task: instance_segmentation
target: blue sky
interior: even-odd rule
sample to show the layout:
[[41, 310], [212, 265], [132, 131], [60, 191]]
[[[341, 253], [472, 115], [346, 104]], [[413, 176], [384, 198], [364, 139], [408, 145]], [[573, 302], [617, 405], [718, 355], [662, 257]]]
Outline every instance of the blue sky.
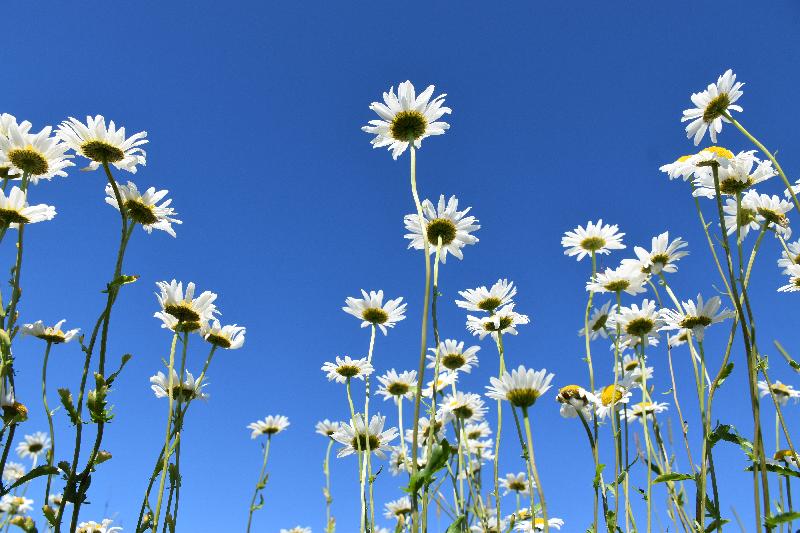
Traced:
[[[558, 385], [585, 381], [580, 329], [588, 265], [562, 256], [561, 232], [597, 217], [620, 225], [630, 249], [667, 229], [689, 241], [691, 252], [672, 283], [684, 300], [717, 282], [686, 185], [666, 180], [657, 167], [693, 149], [678, 121], [690, 95], [732, 67], [746, 84], [742, 121], [779, 155], [790, 177], [800, 162], [791, 144], [795, 138], [799, 6], [792, 2], [670, 3], [409, 3], [227, 3], [200, 1], [191, 4], [144, 2], [117, 8], [98, 2], [15, 5], [17, 32], [0, 50], [4, 72], [3, 111], [33, 122], [36, 129], [72, 116], [100, 113], [133, 131], [148, 130], [148, 165], [133, 177], [118, 171], [117, 178], [168, 189], [183, 222], [176, 238], [136, 231], [124, 270], [142, 277], [124, 290], [112, 321], [111, 355], [134, 354], [113, 392], [116, 416], [104, 442], [115, 458], [99, 468], [83, 517], [113, 517], [130, 532], [161, 437], [166, 405], [153, 397], [147, 382], [167, 353], [170, 339], [156, 321], [155, 281], [177, 277], [218, 293], [224, 320], [248, 326], [245, 349], [219, 354], [209, 374], [211, 400], [193, 407], [186, 424], [181, 531], [242, 531], [261, 453], [244, 426], [269, 414], [287, 414], [293, 425], [273, 442], [265, 509], [257, 514], [254, 530], [268, 532], [300, 524], [322, 531], [324, 520], [321, 465], [326, 442], [312, 431], [317, 419], [346, 417], [343, 387], [326, 381], [318, 367], [338, 354], [365, 355], [369, 336], [341, 307], [346, 296], [378, 287], [409, 302], [408, 319], [376, 343], [377, 370], [416, 368], [422, 275], [420, 252], [406, 250], [402, 216], [413, 211], [405, 158], [395, 163], [386, 151], [373, 151], [360, 127], [372, 117], [368, 104], [405, 79], [448, 93], [452, 129], [443, 137], [426, 140], [418, 158], [421, 196], [457, 195], [481, 221], [480, 243], [442, 268], [442, 336], [467, 340], [463, 312], [452, 304], [458, 290], [509, 277], [519, 285], [518, 307], [534, 320], [507, 344], [509, 363], [553, 370]], [[77, 172], [36, 187], [31, 201], [56, 204], [56, 220], [30, 228], [24, 274], [23, 321], [68, 319], [68, 325], [88, 329], [104, 303], [100, 291], [113, 267], [119, 216], [103, 202], [103, 175]], [[534, 437], [551, 514], [567, 520], [567, 531], [582, 531], [590, 521], [591, 456], [576, 421], [561, 420], [551, 392], [534, 411]], [[768, 354], [774, 337], [799, 354], [793, 295], [778, 295], [777, 244], [767, 240], [753, 282], [762, 348]], [[743, 353], [736, 345], [734, 374], [716, 399], [716, 417], [749, 433]], [[352, 457], [333, 463], [334, 511], [342, 533], [355, 529], [355, 462]], [[723, 511], [734, 505], [748, 526], [752, 503], [735, 488], [747, 479], [739, 451], [721, 445]], [[37, 406], [42, 345], [25, 339], [18, 344], [18, 386], [24, 402]], [[82, 358], [76, 344], [53, 350], [50, 387], [77, 386]], [[484, 342], [479, 370], [463, 383], [480, 393], [497, 366], [492, 344]], [[682, 351], [675, 358], [684, 411], [695, 411], [688, 358]], [[399, 480], [382, 473], [378, 481], [378, 502], [399, 497]], [[668, 390], [665, 353], [653, 353], [658, 393]], [[523, 470], [510, 432], [503, 471]], [[729, 126], [719, 140], [735, 151], [751, 147]], [[799, 383], [782, 361], [774, 361], [771, 377]], [[609, 375], [611, 356], [597, 343], [599, 373]], [[30, 433], [47, 427], [39, 408], [23, 429]], [[196, 343], [188, 367], [199, 370], [206, 351]], [[59, 411], [60, 451], [73, 438]], [[711, 332], [715, 361], [725, 332]], [[772, 409], [765, 406], [767, 434], [771, 435]], [[7, 265], [11, 256], [7, 241], [0, 255]], [[392, 405], [375, 401], [394, 420]], [[626, 253], [602, 261], [613, 267]], [[797, 424], [796, 406], [787, 415]]]

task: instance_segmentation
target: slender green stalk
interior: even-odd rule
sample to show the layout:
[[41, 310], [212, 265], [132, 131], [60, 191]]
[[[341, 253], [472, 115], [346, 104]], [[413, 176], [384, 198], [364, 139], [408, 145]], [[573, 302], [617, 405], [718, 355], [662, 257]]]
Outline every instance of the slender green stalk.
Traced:
[[253, 514], [256, 509], [256, 499], [265, 482], [265, 474], [269, 453], [271, 441], [271, 435], [267, 435], [267, 442], [264, 448], [263, 461], [258, 480], [257, 481], [255, 490], [250, 503], [246, 532], [249, 533], [251, 529], [252, 520]]
[[530, 422], [527, 407], [523, 407], [522, 410], [527, 442], [528, 456], [531, 470], [533, 474], [542, 514], [544, 533], [549, 533], [549, 529], [547, 507], [541, 482], [536, 465], [534, 453], [533, 442]]
[[[156, 508], [151, 529], [155, 533], [157, 530], [159, 520], [169, 461], [170, 454], [168, 450], [170, 449], [172, 416], [174, 396], [174, 389], [175, 385], [173, 377], [174, 370], [176, 345], [178, 337], [177, 330], [173, 335], [170, 351], [167, 374], [168, 386], [167, 390], [168, 404], [168, 411], [164, 449], [168, 451], [164, 454], [162, 466], [161, 477], [159, 485]], [[184, 333], [184, 343], [185, 345], [188, 333]], [[180, 385], [180, 376], [178, 382]]]
[[325, 529], [326, 533], [334, 533], [335, 529], [335, 520], [332, 515], [331, 511], [332, 499], [330, 475], [330, 455], [333, 443], [333, 439], [329, 437], [329, 441], [327, 447], [325, 457], [323, 464], [323, 471], [325, 478], [325, 485], [323, 493], [325, 498], [326, 510], [326, 525]]
[[[51, 444], [51, 446], [47, 453], [47, 465], [52, 466], [54, 462], [56, 441], [55, 438], [52, 413], [49, 408], [47, 400], [47, 389], [46, 385], [47, 379], [47, 370], [50, 351], [52, 346], [52, 342], [48, 341], [45, 350], [42, 369], [42, 399], [48, 422]], [[47, 477], [44, 501], [44, 505], [48, 505], [52, 477], [49, 473]]]
[[[497, 400], [497, 431], [495, 441], [495, 455], [493, 463], [494, 489], [496, 516], [502, 518], [501, 509], [501, 501], [499, 489], [499, 461], [501, 440], [502, 424], [502, 400]], [[502, 336], [502, 331], [497, 331], [496, 343], [499, 357], [499, 377], [501, 380], [505, 370], [504, 350]]]
[[[584, 330], [586, 359], [589, 375], [589, 387], [592, 392], [595, 392], [594, 374], [591, 353], [591, 332], [589, 326], [589, 321], [591, 309], [593, 301], [594, 291], [589, 291], [589, 295], [584, 315]], [[598, 488], [594, 486], [593, 507], [593, 530], [598, 533], [598, 521], [599, 495]], [[598, 443], [593, 438], [593, 457], [595, 464], [595, 472], [599, 472], [599, 460], [596, 448]], [[590, 280], [593, 281], [596, 275], [596, 253], [592, 250], [591, 257], [592, 270]], [[597, 418], [595, 413], [592, 413], [592, 422], [595, 429], [595, 438], [597, 434]], [[618, 497], [615, 497], [615, 503], [618, 511]], [[614, 470], [617, 470], [615, 479], [618, 478], [618, 464]], [[615, 490], [617, 487], [615, 480]]]
[[[362, 506], [361, 513], [361, 519], [365, 529], [371, 531], [374, 527], [374, 502], [372, 496], [372, 480], [370, 438], [365, 438], [366, 447], [363, 468], [360, 478], [361, 502]], [[364, 416], [365, 428], [369, 427], [370, 375], [365, 376], [365, 395]], [[376, 326], [372, 323], [371, 328], [369, 347], [367, 360], [371, 365], [373, 355], [376, 332]], [[367, 502], [365, 490], [367, 482], [370, 486], [370, 496], [369, 507], [367, 507]]]

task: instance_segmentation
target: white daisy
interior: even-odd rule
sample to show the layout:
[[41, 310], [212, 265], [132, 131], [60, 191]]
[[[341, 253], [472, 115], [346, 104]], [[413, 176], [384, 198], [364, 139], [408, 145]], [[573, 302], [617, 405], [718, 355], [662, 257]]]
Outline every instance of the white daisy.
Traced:
[[[786, 405], [789, 399], [794, 399], [796, 403], [800, 397], [800, 390], [796, 390], [790, 385], [782, 383], [780, 380], [776, 380], [771, 386], [771, 390], [779, 404], [782, 406]], [[770, 394], [770, 388], [766, 381], [758, 381], [759, 396], [763, 398]]]
[[205, 291], [195, 298], [195, 284], [191, 282], [187, 283], [185, 293], [183, 289], [183, 283], [173, 280], [169, 282], [164, 281], [156, 283], [160, 291], [156, 295], [162, 311], [153, 315], [165, 322], [163, 327], [168, 327], [168, 319], [164, 321], [164, 315], [169, 315], [178, 321], [177, 329], [181, 331], [198, 331], [206, 323], [211, 320], [218, 311], [213, 303], [218, 295], [209, 291]]
[[709, 84], [706, 90], [692, 94], [691, 99], [695, 107], [683, 111], [682, 122], [691, 121], [686, 127], [687, 138], [694, 138], [694, 144], [698, 145], [708, 129], [712, 142], [716, 142], [718, 133], [722, 130], [722, 122], [731, 122], [723, 115], [732, 111], [742, 112], [742, 108], [734, 103], [744, 94], [741, 90], [743, 82], [736, 82], [736, 75], [729, 69], [719, 77], [716, 83]]
[[15, 482], [19, 479], [26, 474], [26, 469], [22, 464], [10, 461], [5, 464], [3, 471], [2, 478], [4, 482], [11, 483]]
[[21, 514], [26, 513], [32, 510], [33, 500], [22, 496], [18, 496], [10, 494], [5, 494], [0, 500], [0, 510], [10, 515]]
[[790, 274], [790, 267], [794, 265], [800, 265], [800, 240], [797, 241], [786, 243], [786, 247], [788, 250], [788, 255], [786, 250], [782, 251], [781, 257], [778, 261], [778, 266], [783, 268], [783, 274]]
[[[481, 228], [477, 224], [478, 220], [473, 216], [466, 216], [471, 207], [458, 212], [458, 200], [455, 196], [451, 196], [445, 205], [445, 195], [440, 195], [436, 209], [429, 199], [422, 202], [423, 220], [427, 237], [430, 244], [429, 250], [430, 254], [435, 254], [437, 245], [441, 237], [442, 246], [440, 257], [441, 262], [445, 264], [448, 252], [458, 258], [463, 260], [462, 248], [467, 245], [477, 243], [479, 239], [470, 233]], [[410, 232], [403, 237], [410, 240], [409, 248], [424, 250], [424, 239], [419, 217], [416, 213], [404, 216], [405, 229]]]
[[492, 313], [498, 308], [505, 306], [512, 303], [517, 290], [513, 283], [505, 279], [500, 279], [488, 290], [484, 285], [475, 289], [468, 289], [463, 291], [459, 291], [459, 295], [465, 300], [456, 300], [455, 302], [458, 307], [471, 311], [477, 312], [484, 311]]
[[[21, 123], [17, 123], [16, 117], [7, 113], [0, 113], [0, 137], [8, 138], [8, 133], [11, 128], [15, 128], [23, 134], [27, 134], [32, 126], [29, 121], [24, 121]], [[10, 175], [11, 167], [10, 161], [0, 164], [0, 178], [13, 178], [16, 176]]]
[[654, 367], [645, 366], [643, 372], [639, 357], [635, 355], [624, 355], [623, 359], [617, 364], [617, 374], [621, 376], [619, 383], [623, 387], [627, 389], [637, 388], [641, 388], [644, 380], [650, 380], [654, 372]]
[[362, 131], [377, 135], [371, 142], [374, 148], [387, 146], [392, 153], [393, 158], [397, 159], [408, 147], [412, 141], [415, 148], [420, 148], [422, 140], [430, 135], [442, 135], [450, 126], [446, 123], [438, 120], [445, 114], [451, 113], [451, 109], [444, 106], [445, 93], [431, 99], [435, 87], [431, 84], [418, 97], [410, 80], [400, 84], [396, 96], [392, 87], [388, 93], [383, 93], [384, 103], [374, 102], [369, 107], [381, 118], [377, 120], [370, 120], [369, 125], [362, 127]]
[[[208, 394], [202, 391], [208, 385], [204, 379], [202, 382], [196, 380], [190, 371], [185, 370], [186, 379], [181, 383], [176, 371], [172, 368], [172, 395], [175, 400], [186, 401], [197, 398], [205, 400], [208, 398]], [[156, 375], [150, 377], [151, 389], [157, 398], [166, 398], [170, 390], [169, 379], [163, 372], [159, 371]]]
[[[607, 301], [602, 307], [597, 308], [593, 308], [588, 324], [591, 340], [595, 340], [599, 337], [608, 338], [608, 335], [606, 325], [610, 312], [611, 301]], [[578, 333], [579, 337], [583, 337], [587, 334], [584, 327]]]
[[326, 419], [325, 420], [318, 422], [315, 427], [315, 432], [323, 436], [330, 437], [339, 429], [340, 423]]
[[721, 300], [719, 296], [714, 296], [705, 302], [699, 293], [696, 302], [691, 300], [682, 302], [682, 309], [675, 310], [671, 309], [664, 309], [661, 314], [664, 324], [659, 331], [682, 330], [690, 330], [699, 343], [703, 341], [705, 328], [713, 324], [721, 322], [726, 319], [734, 317], [735, 313], [727, 309], [720, 310]]
[[501, 533], [505, 531], [507, 527], [507, 522], [503, 519], [500, 520], [499, 524], [496, 516], [490, 516], [485, 519], [485, 523], [479, 520], [476, 524], [470, 527], [470, 533]]
[[406, 307], [406, 303], [401, 303], [404, 298], [400, 297], [383, 303], [383, 290], [368, 292], [361, 290], [363, 298], [348, 297], [345, 302], [346, 306], [341, 309], [355, 317], [362, 320], [361, 327], [363, 328], [372, 325], [379, 327], [385, 336], [387, 333], [387, 328], [393, 328], [395, 324], [405, 318], [404, 314]]
[[53, 326], [47, 326], [40, 320], [32, 324], [24, 324], [22, 330], [22, 334], [33, 336], [54, 344], [71, 342], [79, 332], [79, 329], [73, 329], [65, 332], [61, 329], [66, 320], [62, 319]]
[[115, 168], [133, 173], [137, 172], [137, 165], [146, 165], [146, 152], [140, 147], [148, 142], [146, 132], [139, 132], [127, 138], [124, 126], [117, 129], [113, 120], [106, 126], [105, 118], [100, 114], [94, 117], [88, 116], [85, 124], [76, 119], [71, 117], [66, 121], [62, 122], [57, 133], [73, 150], [91, 161], [87, 168], [94, 170], [104, 163], [112, 164]]
[[206, 341], [215, 346], [225, 349], [237, 349], [243, 346], [245, 339], [246, 328], [235, 324], [231, 325], [222, 326], [217, 319], [213, 319], [210, 323], [204, 323], [201, 328], [201, 334]]
[[504, 489], [503, 496], [505, 496], [512, 492], [528, 496], [529, 494], [529, 488], [527, 475], [523, 472], [519, 472], [518, 474], [509, 473], [503, 478], [499, 478], [499, 484], [502, 489]]
[[415, 391], [417, 384], [417, 375], [416, 371], [405, 371], [398, 374], [395, 369], [391, 369], [385, 374], [377, 378], [380, 384], [376, 392], [383, 396], [385, 400], [393, 399], [398, 404], [403, 398], [410, 399], [414, 398]]
[[592, 393], [577, 385], [568, 385], [560, 388], [556, 400], [561, 404], [560, 413], [563, 418], [572, 418], [577, 417], [580, 412], [587, 421], [591, 413], [595, 408], [598, 402], [597, 398]]
[[635, 303], [628, 307], [621, 307], [618, 312], [614, 312], [609, 318], [608, 325], [613, 330], [619, 325], [623, 344], [630, 346], [639, 341], [649, 344], [658, 338], [658, 330], [665, 324], [653, 300], [644, 299], [640, 307]]
[[406, 496], [387, 503], [385, 505], [384, 517], [388, 519], [405, 520], [412, 511], [410, 497]]
[[535, 371], [521, 366], [511, 372], [504, 372], [500, 378], [490, 377], [491, 385], [486, 387], [487, 391], [486, 396], [493, 399], [509, 401], [514, 407], [527, 408], [533, 405], [539, 397], [549, 390], [554, 374], [547, 374], [546, 369]]
[[652, 420], [654, 415], [664, 412], [668, 409], [668, 404], [666, 403], [643, 401], [632, 406], [632, 408], [626, 411], [626, 415], [629, 422], [638, 419], [642, 424], [646, 420]]
[[[173, 199], [168, 199], [158, 205], [170, 191], [166, 190], [156, 191], [155, 187], [150, 187], [142, 194], [134, 183], [128, 180], [127, 185], [118, 184], [117, 187], [125, 209], [126, 216], [131, 220], [141, 225], [143, 229], [149, 233], [154, 229], [162, 230], [174, 237], [177, 236], [171, 224], [181, 224], [183, 222], [173, 217], [177, 214], [170, 205]], [[105, 202], [119, 210], [118, 202], [111, 185], [107, 184], [105, 188], [106, 195]]]
[[[536, 517], [533, 521], [533, 524], [530, 519], [517, 522], [514, 528], [515, 530], [525, 532], [532, 532], [539, 533], [545, 530], [544, 518]], [[564, 524], [564, 520], [559, 518], [552, 518], [547, 521], [548, 527], [560, 530]]]
[[320, 369], [326, 373], [329, 381], [335, 381], [339, 383], [345, 383], [350, 379], [354, 378], [364, 380], [365, 376], [371, 375], [374, 371], [373, 366], [368, 362], [366, 358], [357, 359], [353, 359], [349, 356], [341, 357], [337, 356], [334, 362], [326, 362]]
[[[634, 247], [634, 251], [638, 259], [638, 266], [643, 272], [657, 275], [662, 272], [669, 273], [673, 273], [677, 271], [676, 261], [688, 255], [688, 251], [681, 250], [689, 245], [679, 237], [670, 242], [669, 237], [669, 231], [652, 238], [650, 251], [638, 246]], [[627, 261], [633, 260], [623, 260], [623, 265]]]
[[37, 432], [31, 435], [25, 435], [24, 440], [17, 445], [16, 450], [17, 454], [23, 459], [27, 457], [32, 459], [34, 464], [37, 462], [39, 455], [46, 453], [50, 448], [51, 444], [51, 438], [44, 432]]
[[682, 156], [675, 162], [663, 165], [658, 169], [663, 172], [667, 173], [670, 179], [675, 179], [679, 177], [686, 181], [692, 177], [696, 179], [711, 174], [710, 163], [716, 163], [719, 168], [727, 167], [735, 156], [730, 150], [717, 146], [710, 146], [697, 153]]
[[288, 529], [282, 529], [281, 528], [280, 533], [312, 533], [312, 529], [309, 527], [295, 526], [295, 527]]
[[790, 265], [786, 270], [789, 277], [789, 283], [778, 288], [778, 292], [796, 292], [800, 291], [800, 265]]
[[464, 428], [464, 433], [469, 440], [480, 440], [488, 437], [493, 433], [487, 421], [481, 421], [476, 423], [467, 423]]
[[666, 173], [670, 180], [681, 178], [686, 181], [693, 176], [697, 168], [693, 159], [695, 154], [680, 156], [676, 161], [662, 165], [659, 170]]
[[[726, 165], [718, 167], [717, 177], [721, 194], [734, 196], [738, 193], [742, 193], [777, 174], [770, 161], [755, 158], [755, 151], [743, 151], [732, 158], [716, 157], [715, 161], [727, 161]], [[697, 173], [694, 182], [693, 196], [713, 199], [716, 195], [716, 188], [712, 171], [710, 169], [704, 172]]]
[[44, 204], [29, 205], [27, 201], [27, 194], [19, 188], [14, 185], [7, 196], [3, 190], [0, 190], [0, 225], [7, 225], [11, 228], [18, 228], [19, 224], [27, 224], [50, 220], [54, 218], [56, 214], [55, 207]]
[[514, 309], [515, 304], [511, 303], [497, 310], [494, 314], [484, 317], [467, 316], [467, 329], [482, 340], [485, 336], [489, 334], [496, 339], [498, 338], [498, 333], [517, 335], [516, 326], [521, 325], [528, 324], [530, 321], [529, 317], [515, 312]]
[[752, 197], [747, 193], [741, 200], [738, 205], [736, 199], [732, 198], [727, 198], [723, 207], [724, 219], [727, 235], [731, 236], [737, 233], [738, 227], [739, 240], [743, 241], [751, 230], [758, 231], [761, 227], [757, 213], [751, 202], [749, 201]]
[[[431, 427], [429, 419], [426, 417], [420, 417], [417, 425], [418, 431], [418, 439], [421, 441], [419, 446], [426, 448], [422, 445], [426, 443], [431, 431]], [[442, 420], [437, 417], [434, 422], [433, 437], [434, 442], [440, 442], [444, 436], [444, 424]], [[406, 442], [413, 442], [413, 430], [409, 428], [406, 432]]]
[[[269, 415], [263, 420], [258, 420], [247, 425], [247, 429], [251, 429], [251, 439], [254, 439], [261, 435], [267, 435], [271, 437], [273, 435], [281, 432], [287, 428], [290, 424], [288, 417], [281, 415]], [[318, 425], [318, 432], [319, 430], [319, 423]], [[329, 423], [331, 426], [333, 423]]]
[[[438, 394], [443, 394], [446, 388], [457, 382], [458, 376], [458, 372], [446, 371], [440, 371], [435, 381], [436, 383], [436, 390]], [[433, 394], [434, 379], [431, 379], [422, 390], [422, 395], [427, 398], [430, 398]]]
[[638, 269], [631, 269], [629, 265], [622, 265], [614, 269], [610, 268], [606, 268], [604, 272], [600, 272], [596, 273], [594, 279], [590, 279], [586, 285], [586, 290], [591, 292], [602, 293], [608, 292], [615, 293], [625, 292], [631, 295], [635, 295], [646, 291], [644, 285], [647, 280], [647, 276]]
[[619, 384], [616, 387], [612, 384], [594, 393], [598, 401], [596, 405], [596, 413], [599, 419], [603, 419], [613, 411], [620, 411], [628, 404], [632, 395], [626, 388]]
[[[464, 342], [459, 342], [452, 339], [447, 339], [439, 343], [438, 351], [440, 366], [448, 370], [470, 373], [473, 366], [478, 366], [478, 359], [476, 354], [481, 349], [477, 345], [464, 349]], [[428, 348], [435, 354], [426, 356], [429, 361], [428, 368], [435, 368], [436, 364], [436, 348]]]
[[601, 218], [597, 223], [588, 222], [586, 228], [579, 226], [571, 231], [566, 231], [560, 242], [565, 249], [564, 254], [571, 257], [577, 255], [577, 260], [582, 260], [586, 255], [597, 254], [610, 254], [611, 250], [625, 249], [625, 245], [622, 242], [622, 237], [626, 234], [618, 232], [618, 225], [604, 225]]
[[757, 220], [762, 224], [766, 223], [768, 228], [773, 229], [776, 233], [781, 235], [784, 239], [788, 239], [791, 235], [791, 229], [789, 226], [789, 220], [786, 214], [794, 209], [793, 204], [787, 200], [782, 199], [776, 195], [759, 194], [754, 191], [748, 191], [743, 201], [747, 201], [748, 207], [754, 209], [757, 215]]
[[400, 446], [393, 446], [389, 461], [389, 465], [390, 473], [394, 476], [407, 472], [406, 464], [410, 461]]
[[332, 435], [333, 439], [344, 445], [337, 453], [337, 457], [343, 457], [357, 452], [364, 453], [368, 446], [370, 451], [385, 460], [385, 452], [391, 450], [389, 443], [398, 436], [397, 428], [391, 428], [384, 432], [385, 416], [373, 415], [367, 427], [365, 423], [363, 414], [357, 413], [350, 423], [342, 422], [338, 431]]
[[121, 532], [123, 529], [117, 526], [112, 527], [111, 524], [114, 522], [110, 519], [103, 519], [100, 523], [93, 521], [83, 522], [79, 524], [76, 533], [112, 533]]
[[70, 148], [55, 136], [51, 136], [52, 127], [48, 126], [44, 128], [37, 134], [29, 133], [30, 123], [24, 122], [19, 125], [13, 120], [5, 125], [6, 135], [0, 135], [0, 167], [7, 167], [9, 177], [21, 178], [26, 174], [31, 183], [36, 184], [41, 179], [49, 180], [56, 176], [66, 177], [65, 168], [75, 165], [69, 160], [73, 157], [65, 152]]
[[487, 410], [483, 401], [478, 394], [457, 391], [444, 397], [439, 407], [437, 417], [442, 419], [446, 423], [454, 419], [458, 419], [467, 422], [476, 422], [483, 419]]

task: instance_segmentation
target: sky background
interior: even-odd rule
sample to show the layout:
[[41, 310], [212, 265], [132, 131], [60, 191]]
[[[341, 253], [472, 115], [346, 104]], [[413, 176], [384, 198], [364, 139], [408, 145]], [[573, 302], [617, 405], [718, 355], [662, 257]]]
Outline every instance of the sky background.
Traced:
[[[387, 151], [372, 150], [360, 127], [373, 117], [367, 105], [405, 79], [446, 92], [452, 128], [445, 136], [426, 140], [417, 160], [421, 196], [456, 195], [480, 220], [479, 243], [441, 269], [441, 334], [472, 342], [464, 328], [465, 314], [452, 303], [458, 291], [508, 277], [519, 286], [518, 308], [533, 320], [506, 344], [508, 362], [555, 372], [555, 386], [588, 381], [580, 337], [589, 265], [562, 255], [561, 233], [591, 219], [619, 224], [629, 248], [600, 262], [611, 267], [665, 229], [688, 240], [691, 252], [671, 281], [683, 300], [719, 286], [686, 183], [668, 181], [657, 167], [693, 150], [679, 120], [690, 96], [732, 67], [745, 85], [743, 123], [775, 150], [791, 177], [800, 166], [796, 143], [800, 5], [795, 2], [725, 3], [550, 2], [446, 3], [140, 2], [114, 8], [104, 2], [18, 4], [14, 7], [17, 32], [0, 50], [5, 82], [1, 110], [31, 121], [35, 128], [98, 112], [133, 131], [148, 130], [147, 165], [134, 176], [118, 171], [117, 180], [168, 189], [182, 220], [177, 239], [136, 229], [123, 271], [142, 277], [122, 290], [112, 321], [110, 362], [127, 352], [134, 356], [112, 391], [116, 415], [103, 444], [115, 457], [98, 468], [83, 519], [110, 517], [130, 532], [162, 437], [166, 403], [153, 397], [148, 381], [168, 352], [170, 337], [156, 319], [155, 281], [177, 278], [217, 292], [224, 322], [248, 326], [245, 348], [218, 354], [208, 375], [210, 402], [194, 404], [187, 419], [182, 458], [184, 481], [179, 529], [186, 532], [243, 531], [262, 452], [244, 426], [269, 414], [287, 414], [292, 426], [273, 441], [265, 508], [254, 518], [254, 531], [273, 532], [299, 524], [323, 531], [322, 464], [326, 441], [314, 433], [315, 421], [347, 417], [344, 387], [326, 380], [319, 366], [338, 355], [366, 356], [368, 331], [340, 309], [346, 297], [366, 288], [407, 299], [409, 318], [376, 341], [374, 361], [378, 372], [416, 368], [423, 278], [421, 252], [406, 250], [402, 218], [414, 210], [408, 184], [408, 157], [394, 162]], [[33, 189], [30, 202], [55, 204], [59, 216], [26, 232], [21, 321], [69, 319], [67, 325], [89, 330], [104, 302], [101, 290], [112, 272], [120, 219], [104, 201], [104, 176], [74, 171]], [[534, 440], [550, 514], [566, 520], [565, 531], [584, 531], [591, 519], [592, 460], [579, 423], [559, 417], [554, 389], [533, 410]], [[771, 354], [774, 337], [800, 355], [795, 296], [774, 292], [784, 282], [776, 265], [778, 244], [768, 237], [757, 262], [752, 285], [762, 350]], [[43, 343], [24, 338], [17, 343], [18, 395], [33, 411], [18, 434], [47, 429], [38, 393]], [[724, 516], [733, 505], [750, 529], [752, 508], [742, 454], [730, 444], [716, 448]], [[737, 368], [717, 396], [714, 418], [751, 434], [742, 349], [737, 338], [732, 358]], [[357, 530], [355, 459], [350, 457], [332, 463], [334, 511], [341, 533]], [[77, 388], [82, 360], [78, 344], [55, 347], [50, 368], [51, 404], [57, 387]], [[700, 438], [688, 353], [674, 352], [678, 386], [694, 446]], [[462, 382], [465, 389], [481, 392], [498, 365], [492, 342], [481, 343], [480, 368]], [[672, 404], [664, 349], [650, 355], [656, 370], [656, 396]], [[383, 472], [377, 482], [377, 502], [399, 498], [402, 481]], [[604, 342], [594, 343], [598, 381], [611, 380], [611, 355]], [[502, 472], [524, 470], [512, 433], [507, 432]], [[62, 410], [57, 413], [58, 459], [65, 457], [73, 437]], [[732, 127], [725, 127], [719, 142], [735, 151], [752, 148]], [[727, 327], [709, 332], [709, 360], [718, 364]], [[196, 338], [190, 346], [189, 369], [198, 373], [207, 350]], [[772, 358], [772, 378], [799, 384], [781, 359]], [[773, 409], [764, 401], [768, 449], [773, 450]], [[377, 399], [372, 405], [394, 421], [394, 405]], [[678, 466], [688, 470], [675, 424]], [[37, 484], [29, 491], [38, 509], [44, 489]], [[10, 265], [12, 247], [6, 238], [0, 258]], [[785, 410], [791, 424], [800, 422], [794, 405]], [[672, 527], [661, 510], [655, 527]], [[656, 491], [659, 510], [664, 508], [662, 486]], [[763, 190], [780, 192], [777, 178]]]

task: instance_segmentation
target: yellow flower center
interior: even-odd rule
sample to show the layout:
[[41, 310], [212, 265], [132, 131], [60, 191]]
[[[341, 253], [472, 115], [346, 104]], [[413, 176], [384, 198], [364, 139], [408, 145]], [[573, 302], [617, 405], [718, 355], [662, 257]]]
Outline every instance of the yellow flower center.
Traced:
[[430, 221], [427, 226], [427, 236], [430, 243], [434, 245], [438, 244], [440, 237], [443, 247], [449, 244], [456, 238], [456, 227], [450, 219], [446, 218], [437, 218]]
[[85, 142], [80, 146], [81, 151], [85, 157], [99, 163], [113, 163], [122, 160], [125, 156], [124, 152], [119, 148], [101, 140], [90, 140]]
[[427, 127], [427, 121], [423, 114], [417, 111], [402, 111], [396, 114], [390, 126], [390, 133], [394, 139], [402, 141], [411, 142], [419, 138], [424, 134]]
[[46, 174], [49, 168], [49, 164], [47, 158], [39, 151], [34, 148], [30, 145], [24, 148], [15, 148], [8, 151], [7, 156], [13, 165], [23, 171], [31, 175], [41, 175]]
[[382, 324], [386, 322], [389, 317], [388, 313], [381, 308], [366, 308], [362, 313], [362, 319], [373, 324]]

